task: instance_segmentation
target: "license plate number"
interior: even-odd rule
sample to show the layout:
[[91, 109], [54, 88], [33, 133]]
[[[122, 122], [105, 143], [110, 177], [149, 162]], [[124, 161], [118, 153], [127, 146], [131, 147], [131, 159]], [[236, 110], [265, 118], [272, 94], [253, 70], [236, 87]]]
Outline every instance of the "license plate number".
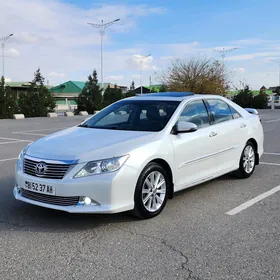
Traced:
[[44, 194], [55, 195], [55, 187], [47, 184], [43, 184], [34, 182], [25, 181], [25, 184], [24, 189], [35, 192]]

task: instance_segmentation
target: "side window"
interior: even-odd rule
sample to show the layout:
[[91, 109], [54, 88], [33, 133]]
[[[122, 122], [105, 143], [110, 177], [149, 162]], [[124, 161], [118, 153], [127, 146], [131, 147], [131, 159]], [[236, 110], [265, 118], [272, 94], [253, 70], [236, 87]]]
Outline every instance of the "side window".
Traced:
[[208, 102], [210, 109], [211, 113], [214, 123], [220, 123], [225, 121], [232, 120], [233, 118], [231, 111], [228, 105], [228, 104], [221, 100], [215, 99], [211, 99], [206, 101]]
[[235, 109], [230, 106], [229, 105], [233, 118], [236, 119], [241, 117], [241, 116]]
[[197, 100], [199, 101], [194, 101], [186, 105], [186, 106], [180, 116], [178, 121], [184, 121], [191, 122], [197, 125], [198, 128], [204, 127], [206, 126], [210, 126], [208, 113], [203, 101], [201, 100]]

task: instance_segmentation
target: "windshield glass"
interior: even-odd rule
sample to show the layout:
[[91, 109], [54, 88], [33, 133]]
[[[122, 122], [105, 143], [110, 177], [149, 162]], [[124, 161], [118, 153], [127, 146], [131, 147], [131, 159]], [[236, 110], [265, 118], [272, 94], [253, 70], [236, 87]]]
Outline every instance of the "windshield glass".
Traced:
[[163, 129], [180, 103], [179, 101], [170, 101], [148, 100], [123, 100], [114, 104], [113, 104], [102, 111], [85, 122], [81, 126], [90, 128], [109, 129], [126, 130], [137, 131], [159, 131]]

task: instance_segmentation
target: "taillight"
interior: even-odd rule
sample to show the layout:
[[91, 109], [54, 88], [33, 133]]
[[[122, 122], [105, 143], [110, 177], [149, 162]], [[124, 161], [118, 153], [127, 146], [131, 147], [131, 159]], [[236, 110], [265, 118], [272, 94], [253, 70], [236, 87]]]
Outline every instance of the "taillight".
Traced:
[[260, 123], [261, 122], [262, 123], [261, 117], [258, 115]]

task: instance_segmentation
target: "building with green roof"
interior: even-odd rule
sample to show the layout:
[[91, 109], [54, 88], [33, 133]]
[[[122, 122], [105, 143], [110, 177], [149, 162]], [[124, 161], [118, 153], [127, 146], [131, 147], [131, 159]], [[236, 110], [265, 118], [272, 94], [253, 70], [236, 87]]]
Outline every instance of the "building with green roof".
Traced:
[[[86, 83], [87, 82], [79, 81], [74, 81], [70, 80], [68, 81], [58, 85], [51, 88], [50, 87], [50, 91], [54, 96], [56, 100], [57, 110], [58, 111], [72, 110], [76, 108], [77, 104], [76, 99], [82, 91]], [[104, 83], [103, 88], [111, 87], [111, 88], [115, 86], [114, 84], [110, 83]], [[119, 89], [120, 87], [123, 92], [126, 92], [128, 87], [124, 86], [117, 86]]]

